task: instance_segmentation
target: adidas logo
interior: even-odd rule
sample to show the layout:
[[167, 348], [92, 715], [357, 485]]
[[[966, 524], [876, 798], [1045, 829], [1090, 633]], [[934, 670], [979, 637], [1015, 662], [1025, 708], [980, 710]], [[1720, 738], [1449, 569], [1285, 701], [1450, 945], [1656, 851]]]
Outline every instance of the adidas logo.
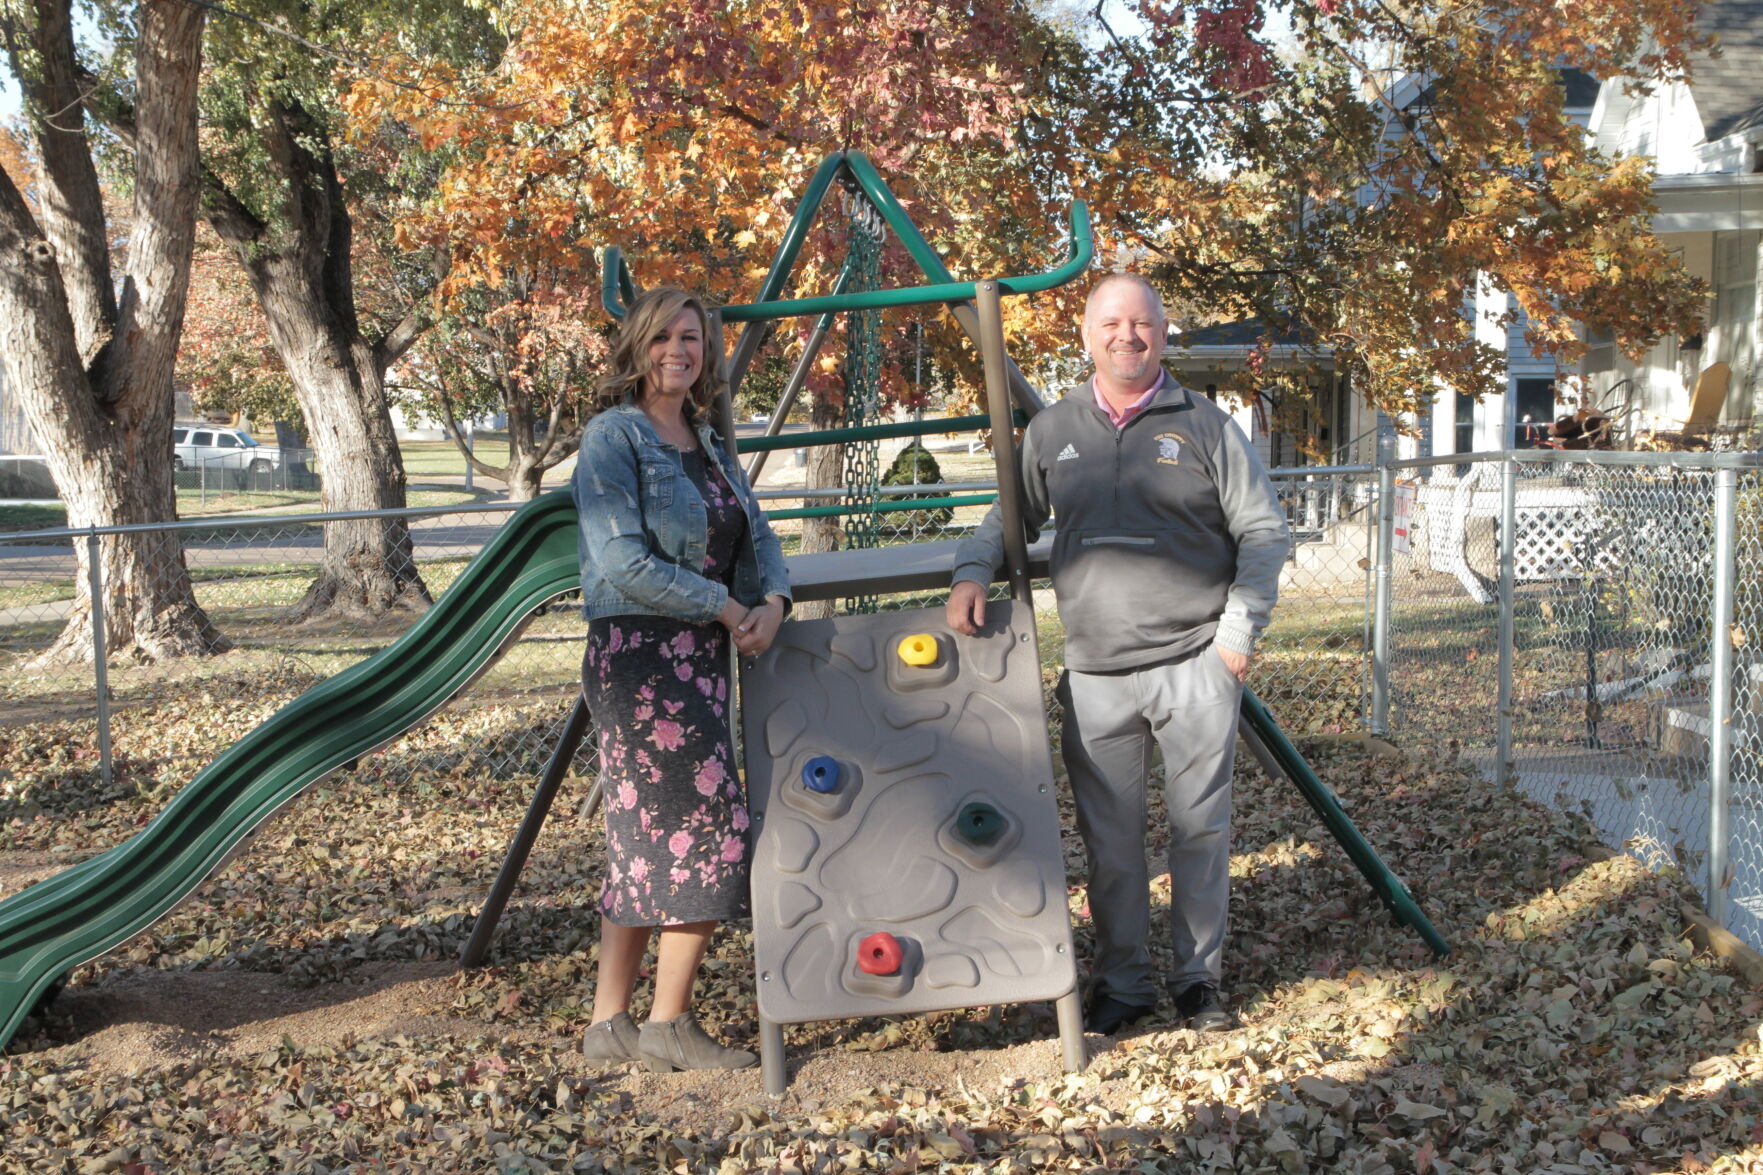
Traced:
[[1073, 444], [1068, 443], [1056, 458], [1056, 462], [1078, 459], [1079, 455]]

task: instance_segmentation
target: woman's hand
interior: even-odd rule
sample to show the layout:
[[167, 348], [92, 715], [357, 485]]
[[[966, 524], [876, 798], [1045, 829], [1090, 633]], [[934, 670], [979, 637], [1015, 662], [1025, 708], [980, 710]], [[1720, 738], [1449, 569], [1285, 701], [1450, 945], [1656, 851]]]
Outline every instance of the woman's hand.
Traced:
[[782, 597], [773, 595], [763, 604], [751, 610], [743, 621], [733, 630], [737, 651], [744, 656], [757, 656], [765, 652], [774, 641], [784, 617], [784, 603]]
[[740, 603], [731, 595], [727, 600], [717, 619], [721, 624], [738, 638], [740, 634], [740, 626], [746, 622], [751, 610]]

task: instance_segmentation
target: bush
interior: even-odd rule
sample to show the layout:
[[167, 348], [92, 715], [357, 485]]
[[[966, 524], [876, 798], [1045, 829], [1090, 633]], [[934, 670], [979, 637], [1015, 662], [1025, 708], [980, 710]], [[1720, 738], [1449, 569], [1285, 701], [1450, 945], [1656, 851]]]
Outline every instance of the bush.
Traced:
[[[899, 452], [880, 482], [883, 487], [918, 484], [934, 485], [942, 483], [942, 473], [935, 459], [921, 443], [915, 441]], [[877, 515], [877, 534], [892, 538], [912, 538], [921, 533], [940, 531], [949, 524], [953, 513], [950, 507], [894, 512]], [[881, 500], [888, 502], [919, 500], [915, 498], [897, 498], [890, 496]], [[924, 497], [942, 496], [939, 491]]]

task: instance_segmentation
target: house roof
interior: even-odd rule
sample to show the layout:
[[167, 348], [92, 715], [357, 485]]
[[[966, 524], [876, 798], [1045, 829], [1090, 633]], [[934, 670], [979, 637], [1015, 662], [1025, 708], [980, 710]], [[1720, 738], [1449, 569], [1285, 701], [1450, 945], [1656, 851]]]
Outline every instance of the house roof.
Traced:
[[[1168, 345], [1175, 348], [1188, 349], [1199, 347], [1233, 347], [1250, 348], [1256, 345], [1267, 329], [1258, 318], [1212, 325], [1170, 335]], [[1306, 346], [1315, 342], [1308, 333], [1299, 329], [1287, 329], [1273, 333], [1273, 345], [1278, 346]]]
[[1697, 21], [1701, 31], [1718, 34], [1719, 55], [1700, 53], [1693, 60], [1691, 89], [1707, 140], [1713, 141], [1763, 123], [1763, 0], [1713, 0], [1703, 6]]

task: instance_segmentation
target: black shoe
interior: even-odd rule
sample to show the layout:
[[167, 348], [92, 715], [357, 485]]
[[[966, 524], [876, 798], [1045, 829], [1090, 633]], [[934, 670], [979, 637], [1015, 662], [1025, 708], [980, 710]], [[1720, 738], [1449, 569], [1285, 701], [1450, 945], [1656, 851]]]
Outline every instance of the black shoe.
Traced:
[[1129, 1004], [1106, 994], [1097, 994], [1086, 1009], [1084, 1025], [1085, 1031], [1107, 1036], [1113, 1036], [1129, 1025], [1154, 1012], [1154, 1006], [1148, 1005]]
[[1217, 985], [1208, 981], [1198, 981], [1184, 988], [1174, 995], [1176, 1012], [1190, 1030], [1198, 1032], [1214, 1032], [1228, 1030], [1231, 1025], [1231, 1018], [1222, 1005]]

